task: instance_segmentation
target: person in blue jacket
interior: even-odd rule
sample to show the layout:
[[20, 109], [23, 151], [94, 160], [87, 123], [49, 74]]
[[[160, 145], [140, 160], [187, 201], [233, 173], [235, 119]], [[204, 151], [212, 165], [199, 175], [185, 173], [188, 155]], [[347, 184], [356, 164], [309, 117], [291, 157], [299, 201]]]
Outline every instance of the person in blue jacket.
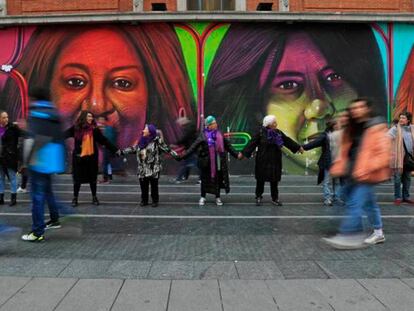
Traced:
[[[57, 110], [50, 100], [49, 90], [43, 88], [35, 87], [29, 90], [30, 103], [28, 120], [27, 125], [27, 137], [24, 142], [23, 151], [23, 166], [28, 168], [29, 174], [31, 181], [32, 215], [32, 231], [22, 236], [23, 241], [38, 242], [43, 241], [45, 229], [49, 229], [60, 228], [59, 215], [61, 208], [56, 201], [52, 189], [52, 175], [58, 173], [63, 173], [65, 170], [65, 149], [64, 138], [61, 120]], [[50, 214], [50, 220], [45, 225], [44, 218], [44, 205], [46, 201], [48, 205]]]

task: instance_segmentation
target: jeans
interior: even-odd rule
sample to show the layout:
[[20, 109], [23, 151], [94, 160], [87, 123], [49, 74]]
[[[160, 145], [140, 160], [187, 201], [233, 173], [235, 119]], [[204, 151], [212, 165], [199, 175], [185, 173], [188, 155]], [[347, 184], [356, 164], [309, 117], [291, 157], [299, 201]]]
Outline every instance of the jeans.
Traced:
[[14, 194], [17, 192], [17, 184], [16, 171], [12, 170], [14, 169], [4, 167], [0, 167], [0, 194], [3, 194], [5, 190], [5, 180], [6, 174], [7, 174], [10, 184], [10, 192]]
[[331, 188], [331, 180], [329, 172], [329, 170], [325, 170], [324, 172], [323, 187], [323, 192], [324, 200], [332, 200], [333, 198], [333, 192]]
[[52, 189], [52, 174], [44, 174], [33, 171], [30, 171], [31, 185], [32, 209], [32, 231], [35, 235], [39, 236], [44, 234], [45, 225], [44, 220], [44, 206], [45, 202], [47, 202], [49, 210], [51, 222], [55, 222], [59, 220], [59, 212], [62, 214], [70, 214], [74, 212], [70, 209], [57, 203], [54, 195]]
[[340, 233], [354, 233], [363, 231], [362, 218], [364, 210], [371, 225], [374, 229], [380, 229], [383, 227], [380, 209], [376, 201], [376, 196], [374, 190], [374, 185], [368, 184], [361, 184], [348, 182], [344, 185], [343, 189], [346, 200], [346, 207], [347, 213], [346, 217], [342, 222], [340, 228]]
[[179, 170], [178, 174], [176, 178], [177, 181], [183, 180], [187, 180], [190, 174], [191, 168], [195, 168], [198, 172], [197, 161], [197, 157], [196, 155], [192, 155], [187, 158], [183, 160]]
[[343, 179], [341, 178], [334, 178], [332, 179], [333, 191], [333, 197], [335, 201], [344, 201], [343, 188]]
[[[397, 199], [401, 199], [405, 200], [409, 198], [410, 196], [409, 191], [411, 183], [411, 172], [409, 171], [405, 171], [401, 172], [395, 172], [393, 176], [394, 178], [394, 198]], [[401, 183], [402, 185], [402, 197], [401, 194]]]
[[109, 177], [107, 176], [112, 175], [112, 161], [113, 157], [111, 153], [107, 150], [103, 150], [103, 164], [102, 162], [103, 168], [103, 173], [104, 177]]

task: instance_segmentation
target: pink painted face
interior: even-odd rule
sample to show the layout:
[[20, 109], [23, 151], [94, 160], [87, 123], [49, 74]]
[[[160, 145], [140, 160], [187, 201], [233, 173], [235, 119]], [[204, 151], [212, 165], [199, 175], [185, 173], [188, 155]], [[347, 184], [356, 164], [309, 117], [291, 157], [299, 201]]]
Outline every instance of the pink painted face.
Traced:
[[108, 117], [107, 124], [118, 128], [118, 144], [123, 147], [132, 143], [136, 138], [136, 130], [143, 127], [145, 123], [148, 98], [147, 83], [142, 63], [133, 47], [122, 34], [113, 28], [108, 27], [89, 30], [76, 37], [63, 48], [57, 60], [53, 73], [51, 87], [53, 94], [53, 99], [63, 116], [68, 123], [73, 123], [80, 110], [90, 110], [96, 117], [105, 113]]
[[[310, 38], [305, 33], [298, 33], [288, 37], [282, 58], [273, 79], [269, 92], [269, 99], [267, 109], [267, 114], [275, 115], [278, 122], [278, 128], [301, 145], [325, 130], [327, 120], [346, 108], [350, 100], [356, 97], [356, 93], [347, 82], [343, 80], [342, 75], [334, 70]], [[288, 155], [302, 166], [315, 168], [320, 155], [320, 147], [307, 152], [303, 155]]]

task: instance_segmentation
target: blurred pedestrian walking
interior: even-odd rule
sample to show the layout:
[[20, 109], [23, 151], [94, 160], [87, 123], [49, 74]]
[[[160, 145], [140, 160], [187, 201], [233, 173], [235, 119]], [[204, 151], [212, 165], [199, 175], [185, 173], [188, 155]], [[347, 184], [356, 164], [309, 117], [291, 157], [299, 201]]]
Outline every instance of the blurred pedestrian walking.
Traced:
[[261, 205], [262, 203], [265, 182], [270, 182], [271, 192], [272, 204], [276, 206], [282, 206], [282, 202], [279, 199], [278, 183], [280, 182], [282, 173], [282, 148], [285, 147], [294, 153], [303, 151], [302, 147], [277, 128], [277, 121], [275, 115], [268, 115], [263, 120], [262, 126], [242, 151], [243, 157], [250, 158], [254, 151], [257, 149], [255, 164], [256, 189], [255, 193], [256, 197], [256, 205]]
[[[31, 232], [22, 236], [23, 241], [36, 242], [43, 241], [45, 229], [54, 229], [62, 227], [59, 220], [59, 212], [70, 213], [57, 203], [52, 188], [52, 175], [58, 173], [63, 173], [65, 170], [65, 160], [66, 150], [64, 142], [64, 136], [62, 128], [62, 123], [57, 110], [50, 100], [49, 90], [42, 88], [35, 87], [29, 91], [30, 101], [29, 114], [26, 138], [23, 144], [23, 168], [28, 168], [31, 181], [32, 215], [32, 227]], [[45, 225], [44, 216], [44, 205], [47, 201], [50, 215], [50, 219]]]
[[97, 195], [98, 156], [98, 144], [105, 146], [110, 151], [115, 154], [118, 149], [105, 137], [97, 126], [94, 116], [90, 111], [82, 110], [75, 124], [64, 133], [66, 138], [74, 137], [74, 148], [72, 154], [72, 171], [74, 187], [73, 192], [74, 196], [72, 202], [72, 206], [77, 206], [80, 188], [82, 183], [89, 183], [92, 196], [92, 202], [95, 206], [100, 204]]
[[178, 157], [177, 153], [169, 148], [169, 147], [157, 133], [155, 125], [151, 124], [147, 124], [143, 130], [138, 145], [126, 148], [127, 149], [122, 150], [122, 154], [129, 154], [134, 153], [136, 154], [138, 166], [137, 173], [139, 180], [141, 191], [141, 199], [140, 206], [143, 207], [149, 205], [149, 187], [151, 184], [151, 189], [152, 207], [157, 207], [159, 203], [159, 197], [158, 182], [162, 168], [161, 153], [163, 152], [168, 153], [175, 158]]
[[[373, 107], [373, 103], [370, 99], [361, 98], [352, 101], [349, 108], [350, 114], [349, 124], [342, 137], [339, 155], [333, 164], [330, 172], [332, 176], [345, 178], [344, 193], [346, 200], [346, 209], [347, 215], [340, 225], [339, 234], [331, 238], [322, 239], [334, 248], [343, 249], [356, 249], [383, 242], [385, 241], [380, 209], [377, 203], [374, 186], [390, 178], [390, 155], [391, 141], [387, 133], [387, 127], [383, 118], [376, 116]], [[367, 215], [370, 225], [374, 232], [368, 237], [364, 236], [362, 218], [364, 211]]]
[[[176, 120], [176, 122], [180, 127], [182, 131], [180, 138], [175, 142], [175, 146], [184, 148], [184, 150], [188, 149], [191, 145], [197, 138], [199, 134], [198, 135], [197, 128], [195, 122], [186, 117], [182, 117]], [[197, 165], [197, 157], [195, 153], [194, 153], [180, 163], [179, 170], [174, 182], [178, 184], [188, 179], [190, 175], [191, 169], [195, 169], [197, 173], [199, 180], [200, 178], [200, 174]]]
[[199, 206], [204, 206], [206, 202], [206, 194], [209, 193], [215, 195], [215, 202], [217, 206], [222, 206], [223, 204], [220, 197], [220, 190], [224, 188], [226, 193], [230, 193], [230, 188], [229, 175], [227, 163], [227, 151], [235, 158], [242, 159], [242, 154], [236, 152], [229, 142], [218, 128], [216, 118], [212, 116], [208, 116], [205, 120], [205, 128], [199, 136], [185, 152], [182, 156], [184, 160], [196, 153], [198, 158], [198, 165], [201, 177], [201, 197], [199, 201]]
[[[391, 136], [393, 144], [392, 152], [391, 167], [393, 173], [394, 187], [394, 204], [399, 205], [402, 203], [414, 204], [410, 197], [411, 173], [414, 169], [414, 126], [411, 125], [412, 119], [412, 114], [408, 112], [404, 112], [400, 114], [398, 123], [389, 129], [388, 134]], [[402, 186], [402, 192], [401, 189], [401, 184]]]

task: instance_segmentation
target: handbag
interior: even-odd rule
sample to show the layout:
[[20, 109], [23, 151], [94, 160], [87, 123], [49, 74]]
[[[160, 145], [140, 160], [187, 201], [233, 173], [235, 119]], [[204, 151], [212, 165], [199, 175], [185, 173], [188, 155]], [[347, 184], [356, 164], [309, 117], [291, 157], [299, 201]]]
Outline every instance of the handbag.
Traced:
[[403, 146], [404, 144], [405, 153], [403, 161], [403, 170], [406, 171], [414, 171], [414, 159], [412, 155], [408, 152], [406, 147], [404, 143]]

